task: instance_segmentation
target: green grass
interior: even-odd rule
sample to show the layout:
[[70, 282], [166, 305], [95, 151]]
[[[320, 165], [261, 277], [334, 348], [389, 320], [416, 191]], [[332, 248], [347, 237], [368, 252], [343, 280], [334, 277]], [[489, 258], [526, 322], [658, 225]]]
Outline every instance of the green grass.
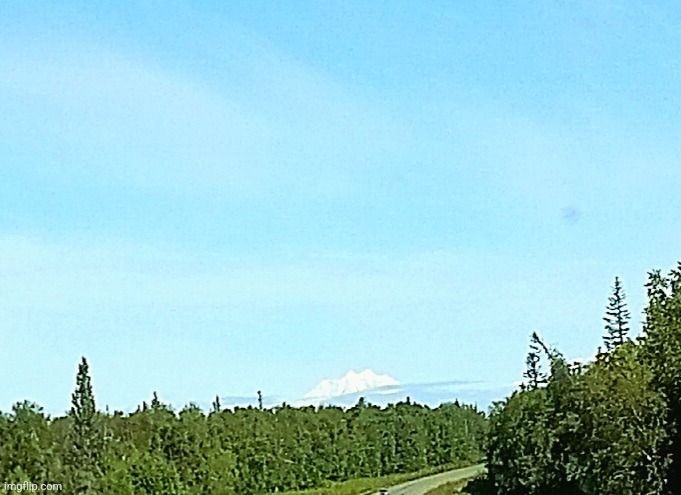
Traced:
[[407, 482], [412, 480], [466, 466], [454, 465], [454, 464], [426, 469], [416, 472], [401, 474], [397, 474], [373, 478], [363, 478], [336, 483], [331, 484], [325, 487], [307, 490], [281, 493], [280, 495], [367, 495], [375, 492], [381, 488], [387, 487]]
[[484, 476], [478, 476], [477, 478], [458, 481], [445, 484], [426, 493], [426, 495], [494, 495], [486, 481]]
[[495, 492], [485, 474], [479, 474], [479, 475], [453, 482], [450, 482], [440, 486], [426, 493], [426, 495], [495, 495]]
[[463, 489], [468, 482], [469, 481], [463, 480], [464, 481], [453, 482], [447, 483], [443, 485], [428, 492], [426, 495], [446, 495], [461, 494]]

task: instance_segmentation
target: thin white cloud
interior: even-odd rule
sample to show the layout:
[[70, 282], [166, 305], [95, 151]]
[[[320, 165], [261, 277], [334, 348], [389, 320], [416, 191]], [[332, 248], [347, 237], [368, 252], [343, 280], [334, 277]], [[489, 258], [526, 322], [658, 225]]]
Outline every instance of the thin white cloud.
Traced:
[[[57, 242], [19, 236], [2, 236], [0, 240], [0, 307], [11, 313], [30, 310], [35, 315], [54, 313], [118, 321], [122, 318], [134, 318], [143, 328], [159, 317], [181, 327], [188, 324], [182, 315], [254, 323], [278, 315], [287, 319], [300, 310], [325, 312], [330, 321], [350, 318], [366, 330], [390, 331], [396, 339], [424, 328], [436, 339], [455, 328], [458, 335], [480, 334], [481, 345], [495, 345], [491, 332], [481, 331], [505, 326], [515, 332], [552, 325], [558, 320], [570, 321], [586, 296], [577, 293], [567, 298], [563, 287], [584, 283], [585, 278], [593, 280], [591, 264], [575, 263], [560, 266], [540, 260], [524, 260], [527, 265], [537, 264], [519, 273], [505, 258], [472, 253], [439, 252], [355, 258], [349, 255], [266, 260], [254, 257], [199, 256], [183, 253], [166, 246], [106, 241], [83, 241]], [[586, 304], [584, 311], [600, 310], [600, 300]]]
[[44, 157], [42, 165], [33, 164], [41, 173], [131, 184], [163, 190], [170, 189], [190, 194], [213, 189], [240, 195], [265, 195], [282, 188], [304, 196], [345, 193], [358, 169], [363, 170], [403, 149], [406, 130], [400, 128], [387, 116], [329, 78], [304, 65], [273, 51], [270, 46], [243, 46], [258, 40], [239, 40], [229, 51], [235, 56], [218, 59], [218, 69], [227, 74], [216, 83], [165, 68], [133, 53], [117, 52], [56, 37], [33, 46], [19, 48], [10, 44], [0, 50], [0, 70], [5, 76], [0, 83], [4, 114], [14, 116], [2, 128], [11, 134], [18, 150], [29, 146]]

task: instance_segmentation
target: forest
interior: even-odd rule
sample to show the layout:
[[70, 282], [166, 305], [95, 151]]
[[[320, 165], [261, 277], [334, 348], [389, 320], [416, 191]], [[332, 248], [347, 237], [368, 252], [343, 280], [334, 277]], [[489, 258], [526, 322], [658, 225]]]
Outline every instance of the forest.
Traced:
[[487, 415], [473, 406], [454, 402], [433, 408], [406, 401], [380, 408], [361, 400], [353, 407], [274, 407], [222, 408], [217, 397], [209, 413], [192, 404], [177, 412], [155, 395], [131, 413], [98, 411], [86, 358], [79, 364], [70, 413], [53, 419], [32, 402], [16, 403], [9, 413], [0, 413], [0, 479], [16, 482], [42, 480], [63, 484], [66, 493], [128, 495], [269, 494], [327, 486], [332, 482], [469, 465], [486, 458], [487, 475], [469, 486], [469, 492], [497, 495], [681, 495], [681, 263], [668, 274], [651, 271], [646, 286], [648, 299], [641, 331], [632, 337], [631, 317], [622, 283], [617, 277], [604, 316], [603, 344], [591, 362], [571, 362], [554, 346], [547, 344], [536, 331], [531, 336], [523, 385], [509, 397], [494, 404]]
[[254, 407], [229, 409], [221, 407], [217, 399], [208, 415], [191, 403], [178, 413], [154, 395], [149, 404], [143, 403], [133, 414], [107, 413], [96, 410], [88, 362], [84, 359], [79, 365], [70, 413], [63, 417], [50, 418], [36, 404], [25, 402], [16, 404], [10, 413], [0, 414], [0, 479], [19, 484], [23, 481], [61, 483], [66, 493], [123, 495], [266, 494], [324, 486], [330, 482], [419, 471], [427, 468], [464, 466], [481, 459], [486, 425], [485, 415], [474, 407], [455, 403], [442, 405], [434, 409], [407, 401], [381, 408], [359, 401], [353, 408], [325, 407], [292, 407], [286, 404], [273, 408]]
[[667, 275], [655, 270], [649, 274], [646, 289], [648, 298], [642, 330], [636, 338], [630, 337], [630, 316], [621, 282], [617, 278], [606, 310], [603, 346], [590, 364], [570, 363], [556, 348], [546, 345], [537, 333], [532, 335], [524, 386], [508, 398], [496, 404], [491, 413], [487, 451], [489, 490], [496, 495], [642, 495], [681, 494], [681, 263]]

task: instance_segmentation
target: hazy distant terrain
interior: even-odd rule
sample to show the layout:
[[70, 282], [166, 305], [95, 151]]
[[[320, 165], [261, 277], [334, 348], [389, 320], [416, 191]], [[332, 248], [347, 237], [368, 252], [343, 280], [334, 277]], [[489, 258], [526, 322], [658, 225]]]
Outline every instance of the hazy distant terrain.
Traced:
[[[459, 402], [476, 405], [480, 410], [487, 410], [492, 402], [501, 400], [510, 394], [516, 386], [512, 385], [494, 385], [481, 382], [453, 381], [416, 384], [403, 384], [389, 375], [380, 375], [369, 369], [360, 372], [350, 371], [340, 378], [323, 380], [301, 398], [287, 398], [279, 396], [272, 397], [264, 396], [264, 402], [267, 407], [279, 406], [283, 402], [299, 406], [310, 405], [334, 405], [344, 407], [353, 407], [361, 397], [369, 403], [381, 406], [385, 406], [409, 399], [413, 402], [434, 407], [446, 403]], [[257, 406], [257, 397], [237, 397], [221, 396], [223, 406]]]

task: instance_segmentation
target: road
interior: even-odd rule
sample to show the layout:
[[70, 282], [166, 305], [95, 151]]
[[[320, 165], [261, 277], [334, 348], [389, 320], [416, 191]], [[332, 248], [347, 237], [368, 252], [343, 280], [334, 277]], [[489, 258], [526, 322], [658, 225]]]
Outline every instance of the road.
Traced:
[[[446, 483], [458, 481], [474, 477], [484, 472], [484, 466], [483, 464], [450, 471], [422, 478], [388, 488], [388, 495], [423, 495], [437, 487]], [[377, 491], [375, 495], [379, 495]]]

